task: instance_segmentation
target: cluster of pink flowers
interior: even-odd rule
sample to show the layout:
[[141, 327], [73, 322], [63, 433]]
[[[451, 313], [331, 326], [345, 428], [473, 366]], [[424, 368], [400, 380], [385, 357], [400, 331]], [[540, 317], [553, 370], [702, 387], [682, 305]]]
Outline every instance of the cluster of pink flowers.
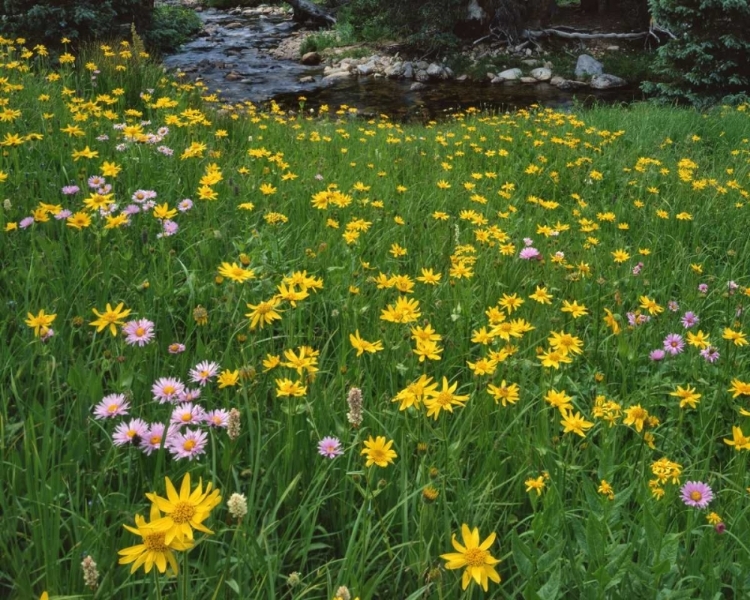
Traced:
[[[113, 431], [112, 440], [116, 446], [136, 446], [148, 455], [164, 447], [176, 459], [186, 458], [191, 460], [205, 453], [208, 442], [208, 434], [204, 427], [215, 428], [227, 428], [230, 418], [230, 411], [223, 409], [216, 409], [208, 411], [194, 401], [200, 398], [202, 389], [218, 375], [220, 367], [216, 362], [202, 361], [189, 371], [190, 382], [195, 383], [200, 387], [189, 388], [180, 379], [172, 377], [163, 377], [154, 382], [151, 388], [153, 400], [161, 404], [172, 404], [173, 408], [167, 423], [158, 422], [150, 423], [138, 418], [120, 422]], [[112, 419], [129, 415], [131, 403], [124, 394], [108, 394], [93, 408], [94, 418], [101, 420]]]

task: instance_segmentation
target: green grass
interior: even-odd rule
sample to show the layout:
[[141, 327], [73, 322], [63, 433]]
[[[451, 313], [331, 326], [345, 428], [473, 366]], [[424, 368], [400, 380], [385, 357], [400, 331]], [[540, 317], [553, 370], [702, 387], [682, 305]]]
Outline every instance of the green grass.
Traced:
[[[0, 596], [27, 600], [49, 590], [51, 598], [330, 598], [344, 584], [359, 598], [715, 598], [748, 594], [748, 455], [725, 444], [735, 425], [747, 431], [747, 397], [727, 391], [748, 376], [748, 348], [722, 338], [726, 330], [745, 331], [748, 270], [748, 107], [695, 111], [640, 105], [563, 114], [544, 109], [486, 116], [472, 111], [427, 126], [349, 119], [345, 107], [306, 118], [257, 111], [252, 105], [225, 106], [199, 85], [167, 79], [156, 64], [92, 51], [56, 76], [44, 59], [5, 46], [0, 61], [0, 199], [0, 285], [5, 316], [0, 322], [0, 513]], [[181, 379], [202, 359], [240, 376], [233, 386], [206, 385], [198, 402], [208, 410], [237, 408], [241, 415], [241, 436], [231, 441], [223, 429], [209, 429], [206, 452], [194, 461], [177, 460], [164, 448], [150, 454], [111, 442], [117, 423], [133, 418], [165, 423], [173, 407], [153, 401], [150, 387], [161, 376]], [[180, 555], [181, 578], [155, 577], [117, 565], [118, 551], [139, 542], [124, 526], [150, 511], [146, 493], [166, 494], [164, 476], [178, 483], [187, 472], [221, 490], [223, 500], [205, 521], [213, 535], [196, 532], [197, 547]], [[180, 228], [166, 237], [158, 213], [141, 211], [125, 226], [106, 228], [107, 219], [84, 207], [88, 177], [102, 174], [105, 161], [122, 169], [108, 178], [119, 213], [137, 190], [154, 190], [164, 213], [191, 197], [194, 207], [170, 217]], [[490, 548], [503, 581], [484, 594], [475, 585], [462, 594], [460, 572], [446, 570], [442, 559], [464, 523], [498, 539]], [[402, 411], [393, 398], [423, 374], [453, 384], [468, 400], [433, 420], [419, 404]], [[142, 348], [90, 326], [95, 313], [122, 303], [134, 318], [153, 321], [156, 339]], [[296, 301], [281, 300], [279, 321], [250, 330], [249, 307], [277, 297], [283, 279], [304, 270], [324, 284]], [[648, 358], [669, 333], [687, 334], [679, 319], [691, 310], [721, 357], [707, 363], [693, 346], [657, 362]], [[525, 302], [504, 320], [522, 318], [534, 328], [503, 341], [498, 328], [487, 346], [473, 340], [501, 299], [514, 295]], [[709, 507], [727, 526], [719, 536], [702, 511], [682, 504], [679, 489], [687, 481], [707, 481], [716, 495]], [[584, 352], [557, 368], [541, 366], [552, 331], [579, 338]], [[543, 399], [550, 390], [565, 391], [590, 427], [582, 437], [563, 430], [561, 413]], [[364, 443], [371, 435], [393, 440], [397, 457], [392, 465], [365, 467]], [[440, 335], [440, 360], [419, 361], [410, 329], [428, 324]], [[130, 417], [97, 421], [91, 410], [108, 393], [130, 398]], [[419, 301], [420, 317], [410, 324], [385, 321], [380, 315], [403, 294]], [[653, 464], [665, 457], [682, 467], [676, 481], [663, 481], [661, 500], [652, 494]], [[53, 337], [43, 342], [24, 321], [41, 310], [55, 315]], [[364, 393], [364, 420], [358, 429], [348, 423], [346, 397], [353, 386]], [[138, 124], [146, 134], [169, 127], [161, 142], [128, 141], [116, 123]], [[640, 326], [628, 327], [627, 312], [641, 311], [644, 295], [665, 309]], [[220, 265], [245, 261], [256, 277], [242, 284], [219, 276]], [[97, 592], [85, 589], [80, 562], [91, 554], [101, 573]], [[317, 454], [317, 441], [328, 435], [340, 438], [345, 453], [332, 461]], [[78, 230], [55, 218], [57, 206], [90, 215], [91, 225]], [[494, 403], [487, 386], [519, 384], [517, 404]], [[248, 513], [239, 523], [227, 512], [226, 501], [235, 491], [248, 497]], [[304, 345], [320, 353], [300, 374], [286, 363]], [[502, 349], [492, 375], [475, 375], [467, 365]], [[640, 432], [624, 416], [638, 404], [656, 418]], [[702, 395], [695, 408], [681, 407], [672, 391], [689, 385]], [[301, 397], [278, 397], [276, 380], [287, 378], [307, 388]], [[356, 332], [383, 350], [357, 356], [349, 337]], [[544, 260], [521, 260], [524, 238], [531, 238]], [[611, 427], [596, 405], [597, 395], [614, 402]], [[435, 287], [416, 280], [424, 267], [442, 275]], [[579, 319], [560, 309], [574, 300], [588, 309]], [[529, 298], [540, 287], [553, 297], [549, 305]], [[613, 500], [597, 491], [604, 479], [614, 488]], [[73, 183], [83, 191], [66, 197], [60, 188]], [[615, 315], [618, 334], [604, 320], [607, 308]], [[283, 365], [267, 370], [269, 355], [280, 355]], [[543, 477], [539, 496], [525, 483]], [[207, 310], [207, 324], [194, 319], [198, 306]], [[37, 220], [25, 230], [19, 224], [33, 212]], [[167, 350], [176, 341], [187, 347], [177, 355]], [[432, 501], [423, 494], [427, 485], [439, 493]], [[394, 243], [408, 251], [397, 259]], [[630, 256], [615, 263], [615, 250]], [[87, 147], [99, 156], [79, 155]]]

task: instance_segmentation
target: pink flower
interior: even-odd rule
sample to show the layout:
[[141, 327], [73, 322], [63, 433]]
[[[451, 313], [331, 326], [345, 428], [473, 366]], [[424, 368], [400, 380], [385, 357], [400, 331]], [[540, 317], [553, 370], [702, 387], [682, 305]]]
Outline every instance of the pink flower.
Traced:
[[673, 355], [679, 354], [684, 350], [685, 343], [682, 337], [678, 334], [673, 334], [666, 335], [666, 337], [663, 343], [664, 350], [668, 352]]
[[206, 414], [204, 419], [207, 424], [212, 427], [218, 427], [225, 428], [228, 426], [229, 416], [229, 411], [222, 409], [216, 409], [207, 413]]
[[320, 440], [318, 444], [318, 450], [319, 454], [332, 460], [343, 453], [340, 440], [335, 437], [328, 436]]
[[170, 418], [170, 422], [181, 427], [187, 425], [199, 425], [204, 419], [206, 412], [201, 406], [192, 404], [190, 401], [186, 403], [183, 403], [174, 409]]
[[[162, 446], [162, 442], [165, 435], [165, 425], [161, 423], [154, 423], [149, 428], [143, 437], [141, 438], [140, 447], [145, 454], [149, 455], [154, 451], [159, 450]], [[167, 442], [172, 431], [171, 429], [167, 431]]]
[[125, 342], [130, 345], [138, 345], [141, 347], [153, 340], [155, 336], [154, 327], [154, 323], [146, 319], [140, 319], [127, 322], [123, 325], [122, 330], [125, 335]]
[[172, 354], [178, 354], [184, 352], [186, 348], [184, 344], [178, 343], [176, 342], [169, 345], [168, 350], [171, 355]]
[[72, 195], [77, 193], [81, 190], [80, 189], [77, 185], [67, 185], [69, 186], [64, 186], [61, 190], [63, 194], [68, 195]]
[[205, 431], [188, 429], [183, 433], [178, 432], [168, 438], [168, 448], [171, 454], [178, 460], [184, 458], [191, 460], [199, 455], [204, 454], [207, 443], [207, 435]]
[[89, 177], [87, 181], [89, 188], [98, 188], [106, 184], [106, 180], [103, 177], [96, 175]]
[[112, 437], [113, 443], [118, 446], [121, 446], [133, 443], [139, 443], [148, 431], [148, 424], [141, 419], [137, 418], [127, 423], [120, 423], [115, 430]]
[[522, 249], [519, 254], [519, 258], [526, 260], [541, 260], [541, 253], [534, 247], [529, 246]]
[[702, 509], [707, 507], [709, 503], [713, 500], [713, 493], [710, 486], [702, 482], [694, 482], [688, 481], [681, 489], [681, 497], [684, 503], [688, 506]]
[[201, 390], [198, 388], [193, 389], [189, 388], [185, 388], [179, 397], [179, 402], [191, 402], [198, 399], [201, 394]]
[[187, 198], [185, 199], [184, 199], [179, 203], [177, 207], [180, 212], [186, 212], [193, 208], [193, 202], [191, 199]]
[[93, 409], [95, 418], [98, 419], [105, 419], [128, 414], [129, 403], [123, 394], [111, 394], [104, 397]]
[[201, 386], [205, 386], [210, 380], [212, 378], [219, 374], [220, 365], [214, 362], [202, 361], [189, 371], [190, 382], [197, 383]]
[[152, 385], [152, 392], [154, 399], [159, 401], [160, 404], [168, 402], [174, 403], [178, 401], [180, 396], [184, 391], [184, 385], [179, 379], [173, 378], [160, 378]]

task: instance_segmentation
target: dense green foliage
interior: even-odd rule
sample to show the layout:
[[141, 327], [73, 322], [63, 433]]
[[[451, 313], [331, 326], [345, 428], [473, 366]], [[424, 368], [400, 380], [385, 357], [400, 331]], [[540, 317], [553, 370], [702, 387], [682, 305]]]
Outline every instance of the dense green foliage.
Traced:
[[151, 0], [32, 0], [0, 0], [2, 15], [0, 22], [0, 35], [26, 38], [53, 48], [59, 47], [63, 38], [68, 38], [75, 47], [81, 42], [127, 36], [133, 23], [142, 36], [149, 50], [159, 53], [173, 50], [201, 28], [200, 18], [192, 10], [178, 6], [161, 5], [154, 8]]
[[646, 85], [646, 91], [656, 92], [668, 100], [685, 100], [700, 106], [726, 99], [730, 101], [743, 100], [750, 90], [750, 3], [746, 0], [650, 0], [652, 15], [657, 22], [672, 31], [677, 37], [660, 48], [654, 69], [656, 73], [665, 78], [667, 82]]

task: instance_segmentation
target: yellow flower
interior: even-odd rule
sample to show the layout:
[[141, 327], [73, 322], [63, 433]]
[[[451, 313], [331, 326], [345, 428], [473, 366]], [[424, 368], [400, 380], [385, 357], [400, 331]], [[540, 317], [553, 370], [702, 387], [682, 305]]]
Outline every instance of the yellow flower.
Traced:
[[576, 319], [585, 315], [588, 314], [587, 308], [583, 305], [579, 305], [575, 299], [572, 303], [566, 300], [565, 300], [561, 309], [562, 312], [570, 313], [573, 318]]
[[391, 449], [393, 444], [393, 440], [386, 441], [385, 436], [378, 436], [374, 439], [370, 436], [364, 443], [365, 448], [361, 451], [361, 455], [365, 455], [367, 458], [365, 467], [369, 467], [375, 465], [384, 468], [393, 463], [394, 459], [397, 458], [397, 453]]
[[536, 478], [529, 478], [524, 482], [526, 487], [526, 492], [536, 491], [538, 497], [542, 492], [546, 485], [544, 476], [541, 475]]
[[234, 281], [241, 283], [255, 278], [255, 273], [250, 269], [244, 269], [236, 263], [223, 262], [219, 268], [218, 271], [222, 276]]
[[722, 337], [724, 339], [732, 341], [736, 346], [743, 346], [748, 344], [744, 333], [740, 331], [734, 331], [728, 327], [724, 329]]
[[350, 342], [357, 351], [357, 357], [361, 356], [364, 352], [375, 353], [383, 350], [382, 342], [379, 340], [375, 342], [370, 342], [360, 337], [358, 329], [354, 333], [349, 335]]
[[500, 401], [504, 407], [506, 403], [515, 404], [519, 398], [519, 385], [514, 383], [509, 384], [503, 379], [498, 387], [490, 383], [487, 387], [487, 391], [494, 399], [496, 404]]
[[267, 324], [271, 323], [275, 320], [280, 320], [281, 316], [276, 309], [281, 301], [277, 296], [267, 301], [263, 301], [256, 305], [248, 304], [246, 305], [252, 312], [245, 314], [250, 320], [250, 329], [254, 331], [259, 324], [261, 329]]
[[663, 307], [657, 304], [655, 300], [651, 299], [644, 295], [640, 297], [640, 307], [643, 309], [648, 311], [650, 315], [657, 315], [663, 312]]
[[302, 397], [306, 395], [307, 387], [302, 385], [297, 381], [293, 381], [287, 378], [281, 378], [275, 380], [277, 388], [276, 391], [277, 397]]
[[649, 414], [647, 410], [643, 408], [639, 404], [630, 407], [625, 410], [626, 419], [622, 422], [626, 425], [634, 425], [637, 432], [641, 432], [643, 429], [645, 421], [649, 419]]
[[563, 413], [563, 419], [561, 422], [564, 428], [564, 433], [573, 432], [580, 436], [585, 438], [585, 430], [587, 430], [594, 426], [594, 423], [586, 421], [577, 411], [574, 415], [572, 410]]
[[614, 500], [615, 493], [611, 486], [606, 480], [602, 479], [597, 491], [601, 494], [607, 496], [609, 500]]
[[730, 446], [734, 446], [735, 451], [746, 450], [750, 450], [750, 437], [745, 436], [741, 428], [737, 426], [732, 426], [732, 439], [723, 439], [724, 443]]
[[432, 378], [424, 374], [416, 381], [411, 383], [404, 389], [398, 392], [395, 398], [392, 399], [393, 402], [400, 402], [399, 410], [402, 411], [412, 406], [419, 407], [426, 397], [437, 388], [437, 383], [432, 383]]
[[611, 253], [613, 257], [614, 262], [619, 264], [625, 262], [630, 259], [630, 255], [623, 249], [619, 249]]
[[551, 304], [551, 301], [554, 297], [548, 292], [546, 287], [537, 286], [535, 292], [529, 296], [529, 298], [541, 304]]
[[152, 504], [150, 516], [151, 523], [147, 523], [145, 519], [140, 515], [135, 516], [136, 527], [123, 526], [129, 531], [141, 537], [142, 543], [119, 551], [119, 564], [132, 564], [131, 573], [135, 572], [140, 566], [144, 566], [145, 573], [149, 573], [155, 565], [159, 573], [164, 573], [169, 565], [172, 574], [178, 574], [178, 564], [174, 554], [174, 550], [183, 551], [193, 548], [192, 542], [173, 539], [169, 545], [165, 542], [166, 532], [153, 528], [150, 524], [161, 519], [161, 514], [156, 504]]
[[668, 395], [680, 398], [679, 408], [683, 408], [688, 405], [692, 408], [696, 408], [698, 402], [701, 397], [701, 394], [696, 393], [695, 389], [687, 385], [684, 389], [680, 386], [677, 386], [677, 389]]
[[98, 318], [89, 324], [96, 327], [98, 333], [108, 327], [112, 336], [116, 336], [117, 332], [116, 325], [122, 325], [125, 319], [132, 311], [128, 309], [123, 310], [124, 303], [120, 302], [113, 310], [109, 302], [106, 305], [106, 309], [102, 314], [95, 308], [91, 310]]
[[746, 396], [750, 396], [750, 383], [743, 382], [735, 377], [731, 382], [732, 387], [728, 391], [732, 392], [734, 399], [741, 395]]
[[204, 493], [201, 479], [196, 489], [191, 491], [190, 480], [190, 474], [186, 473], [182, 481], [179, 495], [169, 477], [165, 477], [167, 498], [163, 498], [153, 493], [147, 493], [146, 497], [166, 515], [162, 518], [151, 522], [150, 526], [165, 534], [165, 544], [170, 545], [173, 540], [184, 541], [193, 541], [193, 529], [209, 534], [214, 533], [202, 524], [210, 515], [212, 509], [221, 502], [220, 490], [212, 490], [212, 483], [208, 483]]
[[272, 195], [276, 193], [277, 189], [270, 184], [266, 183], [264, 183], [259, 187], [259, 191], [264, 195]]
[[443, 376], [442, 383], [442, 390], [437, 389], [430, 391], [428, 396], [425, 400], [425, 405], [428, 409], [427, 414], [428, 417], [432, 416], [437, 419], [441, 410], [445, 410], [449, 412], [453, 412], [453, 405], [463, 407], [468, 400], [469, 396], [454, 395], [458, 385], [458, 381], [449, 386], [447, 378]]
[[72, 151], [72, 157], [74, 161], [77, 161], [81, 158], [86, 158], [90, 159], [99, 157], [98, 151], [92, 151], [88, 145], [82, 150], [78, 151]]
[[456, 552], [441, 555], [442, 559], [447, 561], [445, 567], [450, 570], [465, 568], [462, 577], [462, 590], [466, 589], [471, 581], [481, 586], [484, 591], [488, 591], [488, 581], [491, 580], [495, 583], [500, 583], [501, 577], [493, 567], [502, 561], [493, 557], [489, 551], [496, 538], [496, 533], [491, 533], [481, 544], [478, 528], [470, 530], [467, 524], [462, 524], [462, 531], [463, 545], [456, 541], [456, 535], [452, 535], [452, 544]]
[[34, 329], [34, 333], [36, 337], [43, 336], [46, 334], [50, 326], [56, 317], [56, 314], [45, 314], [44, 309], [41, 309], [35, 317], [32, 312], [27, 313], [26, 325]]
[[235, 386], [238, 382], [240, 373], [239, 374], [239, 370], [231, 371], [227, 369], [221, 372], [217, 379], [218, 384], [220, 389], [227, 387]]

